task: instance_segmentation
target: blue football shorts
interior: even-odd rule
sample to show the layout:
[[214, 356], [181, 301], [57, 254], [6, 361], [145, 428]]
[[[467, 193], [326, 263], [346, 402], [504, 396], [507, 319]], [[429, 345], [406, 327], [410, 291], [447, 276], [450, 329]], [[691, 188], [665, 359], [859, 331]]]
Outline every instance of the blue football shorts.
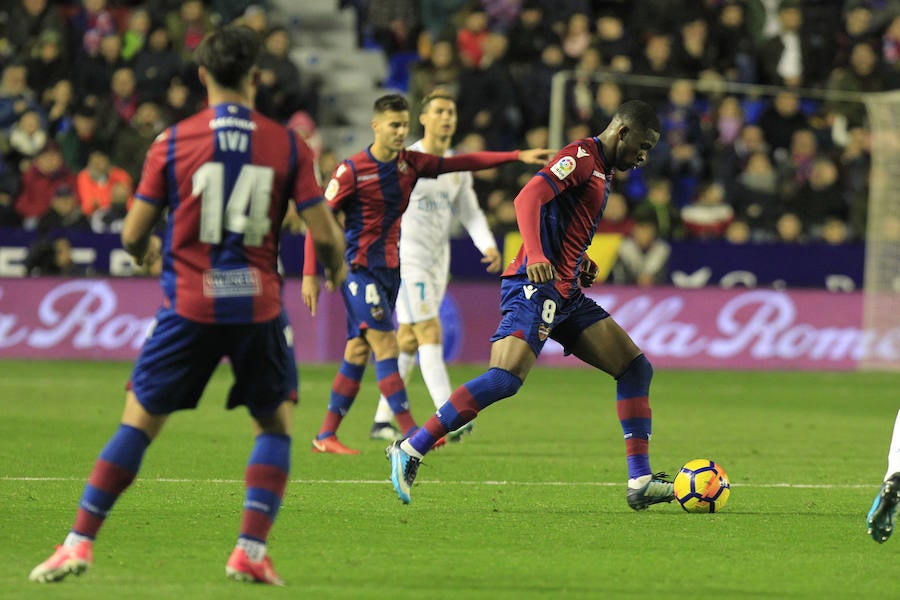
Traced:
[[395, 327], [394, 320], [394, 310], [400, 286], [400, 270], [388, 268], [371, 269], [354, 266], [340, 290], [345, 304], [347, 321], [347, 339], [359, 337], [364, 330], [393, 331]]
[[229, 358], [234, 378], [227, 400], [228, 409], [244, 404], [255, 418], [270, 416], [284, 400], [297, 401], [298, 378], [293, 343], [293, 335], [285, 312], [269, 322], [241, 324], [203, 324], [181, 317], [169, 308], [160, 308], [134, 367], [129, 384], [142, 406], [151, 414], [168, 414], [178, 410], [195, 408], [211, 376], [222, 359]]
[[547, 339], [553, 339], [562, 345], [566, 355], [571, 354], [571, 348], [583, 331], [595, 323], [610, 316], [608, 312], [579, 290], [570, 298], [562, 298], [553, 282], [534, 284], [524, 274], [503, 278], [501, 285], [501, 321], [490, 342], [512, 335], [527, 342], [537, 357], [540, 353]]

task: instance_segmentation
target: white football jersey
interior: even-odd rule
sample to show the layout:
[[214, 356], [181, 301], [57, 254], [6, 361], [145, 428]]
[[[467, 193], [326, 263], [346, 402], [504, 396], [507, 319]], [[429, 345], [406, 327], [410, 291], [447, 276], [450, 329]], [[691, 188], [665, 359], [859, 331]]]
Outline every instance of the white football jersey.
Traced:
[[[449, 237], [454, 218], [458, 219], [465, 228], [482, 255], [488, 248], [496, 246], [495, 239], [489, 228], [485, 215], [481, 210], [474, 192], [471, 172], [453, 172], [440, 175], [436, 178], [419, 178], [413, 189], [407, 209], [402, 218], [399, 249], [402, 278], [408, 278], [404, 273], [427, 271], [433, 272], [436, 267], [442, 270], [446, 277], [449, 270], [450, 258]], [[415, 151], [426, 152], [420, 140], [408, 148]], [[447, 156], [452, 155], [452, 151], [448, 151]]]

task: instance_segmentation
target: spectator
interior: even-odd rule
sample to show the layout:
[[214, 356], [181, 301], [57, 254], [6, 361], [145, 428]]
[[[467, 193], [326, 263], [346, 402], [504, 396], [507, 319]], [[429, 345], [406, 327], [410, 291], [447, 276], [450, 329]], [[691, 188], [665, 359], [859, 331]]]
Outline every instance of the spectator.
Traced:
[[830, 60], [824, 58], [824, 50], [819, 43], [819, 38], [808, 34], [804, 35], [803, 27], [804, 21], [802, 0], [781, 0], [778, 11], [778, 18], [781, 28], [779, 33], [765, 40], [760, 49], [759, 64], [762, 68], [762, 83], [792, 87], [805, 86], [814, 86], [823, 80]]
[[22, 220], [15, 208], [15, 199], [17, 196], [20, 184], [18, 167], [0, 156], [0, 227], [20, 227], [22, 224]]
[[733, 204], [737, 218], [747, 223], [754, 239], [762, 240], [774, 230], [775, 222], [782, 209], [780, 198], [778, 192], [778, 179], [777, 174], [766, 152], [758, 151], [751, 155], [744, 170], [738, 175], [733, 197]]
[[418, 126], [418, 117], [422, 101], [430, 92], [439, 87], [445, 89], [453, 96], [458, 96], [460, 70], [453, 43], [445, 39], [439, 39], [433, 43], [429, 59], [418, 63], [412, 67], [410, 78], [410, 115], [411, 131]]
[[681, 223], [680, 212], [672, 203], [671, 188], [671, 182], [666, 178], [651, 179], [648, 185], [648, 190], [645, 202], [634, 209], [643, 213], [653, 212], [659, 237], [666, 240], [674, 240], [684, 237]]
[[879, 41], [873, 13], [871, 7], [863, 0], [854, 0], [848, 2], [843, 17], [843, 26], [836, 34], [837, 49], [830, 66], [840, 68], [848, 66], [853, 47], [860, 43], [868, 44], [874, 48]]
[[[591, 21], [587, 14], [583, 13], [575, 13], [569, 17], [565, 33], [562, 38], [560, 44], [567, 59], [572, 63], [578, 63], [590, 46], [592, 41]], [[599, 50], [597, 50], [597, 65], [601, 65]]]
[[133, 60], [136, 56], [143, 48], [147, 40], [151, 27], [151, 15], [147, 9], [137, 6], [131, 12], [129, 17], [127, 29], [122, 35], [122, 48], [121, 55], [123, 59], [129, 62]]
[[164, 120], [171, 123], [177, 122], [194, 113], [201, 102], [192, 94], [190, 88], [184, 83], [180, 77], [176, 77], [171, 80], [166, 91], [165, 102], [162, 108], [164, 115]]
[[43, 129], [40, 115], [35, 111], [26, 111], [12, 128], [9, 135], [10, 152], [9, 157], [14, 162], [31, 161], [46, 144], [48, 139], [47, 132]]
[[752, 231], [749, 225], [745, 220], [735, 219], [730, 223], [726, 229], [724, 236], [725, 241], [733, 245], [741, 245], [746, 244], [752, 241]]
[[775, 241], [785, 244], [796, 244], [805, 243], [806, 240], [803, 231], [803, 226], [802, 222], [798, 216], [791, 212], [783, 212], [776, 221], [775, 228]]
[[168, 31], [165, 27], [160, 25], [152, 28], [147, 37], [147, 42], [135, 56], [133, 66], [139, 93], [142, 99], [163, 104], [171, 82], [180, 72], [182, 68], [182, 60], [180, 54], [173, 49]]
[[525, 66], [513, 73], [517, 73], [518, 87], [523, 109], [524, 127], [528, 129], [548, 123], [553, 76], [563, 68], [565, 57], [560, 47], [555, 44], [550, 44], [543, 49], [539, 61]]
[[731, 144], [718, 147], [714, 153], [710, 167], [713, 180], [726, 182], [735, 180], [745, 168], [751, 156], [759, 151], [769, 154], [769, 148], [761, 128], [756, 125], [747, 124], [741, 128], [738, 138]]
[[291, 115], [301, 109], [310, 109], [315, 102], [308, 98], [301, 85], [300, 72], [288, 55], [290, 48], [290, 38], [287, 30], [282, 27], [275, 27], [266, 35], [264, 50], [257, 62], [260, 72], [260, 83], [257, 95], [257, 105], [259, 111], [280, 122], [286, 122]]
[[250, 4], [245, 9], [240, 18], [235, 21], [253, 30], [262, 37], [265, 37], [267, 33], [270, 29], [268, 16], [265, 10], [258, 4]]
[[771, 106], [766, 109], [761, 115], [758, 123], [763, 133], [764, 138], [769, 145], [773, 157], [777, 160], [790, 146], [792, 137], [797, 130], [808, 127], [807, 117], [801, 111], [800, 99], [795, 92], [786, 89], [777, 93]]
[[490, 34], [485, 44], [484, 56], [478, 68], [464, 68], [460, 75], [460, 87], [458, 105], [458, 117], [459, 129], [461, 133], [477, 132], [484, 136], [488, 147], [495, 149], [506, 149], [518, 144], [521, 134], [522, 119], [511, 74], [504, 60], [506, 48], [506, 38], [500, 34]]
[[690, 204], [682, 209], [681, 216], [687, 238], [703, 240], [722, 238], [728, 226], [734, 218], [734, 209], [725, 201], [724, 188], [720, 183], [709, 183], [704, 185], [696, 199]]
[[[878, 56], [872, 46], [864, 41], [851, 46], [848, 68], [838, 68], [833, 71], [827, 85], [828, 89], [843, 92], [870, 93], [885, 91], [885, 85], [878, 61]], [[845, 120], [845, 127], [852, 127], [864, 124], [866, 117], [865, 105], [860, 101], [831, 102], [830, 107]]]
[[687, 20], [680, 26], [679, 35], [673, 49], [673, 64], [675, 71], [683, 76], [693, 79], [700, 79], [702, 73], [715, 68], [715, 58], [713, 54], [713, 48], [709, 40], [707, 24], [703, 17], [698, 16]]
[[32, 51], [39, 43], [40, 38], [46, 33], [54, 33], [58, 36], [62, 36], [64, 32], [64, 25], [55, 3], [48, 0], [10, 0], [4, 3], [9, 10], [6, 26], [6, 37], [11, 47], [12, 54], [20, 58], [25, 58], [31, 55]]
[[819, 239], [830, 245], [841, 245], [846, 243], [851, 240], [850, 229], [846, 221], [838, 217], [828, 217], [823, 224], [820, 231]]
[[205, 35], [213, 30], [213, 22], [201, 0], [184, 0], [177, 11], [171, 11], [166, 16], [166, 25], [175, 50], [180, 53], [182, 60], [187, 63], [191, 61], [193, 53]]
[[776, 159], [775, 166], [778, 173], [779, 185], [779, 195], [787, 201], [794, 197], [800, 188], [807, 183], [813, 170], [814, 162], [818, 156], [818, 151], [816, 138], [811, 129], [800, 129], [793, 134], [789, 153], [779, 153]]
[[597, 234], [613, 234], [630, 235], [634, 225], [634, 220], [629, 214], [629, 206], [626, 198], [622, 193], [616, 192], [610, 192], [608, 195], [606, 205], [596, 231]]
[[416, 50], [417, 38], [420, 27], [417, 2], [413, 0], [380, 0], [376, 2], [370, 2], [368, 8], [368, 22], [371, 26], [374, 39], [389, 57], [399, 52], [408, 52]]
[[39, 100], [44, 98], [44, 93], [58, 82], [68, 77], [70, 67], [65, 59], [61, 35], [56, 30], [47, 30], [41, 34], [25, 63], [27, 71], [27, 85]]
[[746, 19], [746, 8], [744, 3], [734, 0], [729, 0], [724, 3], [719, 13], [717, 23], [710, 30], [710, 42], [716, 70], [723, 75], [726, 80], [742, 83], [757, 83], [758, 74], [758, 67], [756, 63], [755, 44]]
[[27, 86], [27, 69], [23, 63], [11, 63], [4, 68], [0, 77], [0, 134], [8, 131], [19, 119], [22, 114], [29, 110], [39, 110], [39, 105], [32, 92]]
[[97, 133], [98, 123], [97, 111], [94, 107], [86, 104], [81, 104], [76, 107], [72, 116], [72, 127], [61, 133], [57, 138], [66, 165], [75, 172], [79, 171], [86, 166], [90, 152], [101, 145], [105, 145]]
[[[92, 57], [98, 54], [102, 38], [110, 36], [118, 36], [115, 20], [107, 7], [107, 0], [82, 0], [82, 7], [70, 18], [70, 24], [75, 35], [74, 41], [86, 55]], [[77, 51], [70, 53], [76, 55]], [[119, 57], [118, 51], [115, 58]]]
[[69, 79], [61, 79], [45, 92], [42, 103], [47, 122], [46, 128], [49, 135], [54, 138], [72, 127], [75, 101], [74, 87]]
[[[881, 42], [881, 57], [885, 65], [887, 65], [892, 73], [896, 74], [900, 65], [900, 15], [896, 15], [888, 24], [883, 34]], [[891, 81], [897, 81], [893, 77]]]
[[[637, 75], [664, 77], [678, 77], [683, 74], [678, 72], [672, 53], [672, 42], [668, 36], [660, 33], [652, 33], [648, 36], [640, 54], [633, 60], [633, 73]], [[655, 89], [651, 88], [643, 90], [638, 95], [655, 107], [660, 108], [668, 101], [668, 94], [664, 88]]]
[[626, 28], [623, 19], [613, 12], [599, 14], [595, 22], [596, 32], [594, 44], [600, 52], [605, 66], [611, 67], [616, 57], [624, 57], [630, 62], [632, 54], [632, 45], [630, 36], [626, 32]]
[[38, 219], [47, 213], [50, 208], [50, 201], [58, 187], [64, 184], [76, 188], [76, 176], [66, 167], [59, 149], [55, 143], [48, 143], [36, 157], [28, 169], [22, 174], [20, 191], [15, 206], [17, 212], [23, 220], [23, 226], [27, 229], [32, 229], [37, 226]]
[[847, 216], [847, 207], [842, 196], [839, 184], [837, 167], [831, 159], [824, 157], [814, 159], [809, 177], [799, 188], [797, 193], [787, 199], [785, 203], [786, 208], [797, 215], [803, 224], [804, 232], [811, 238], [821, 238], [821, 230], [827, 218], [837, 218], [845, 220]]
[[91, 102], [96, 102], [100, 99], [106, 97], [109, 93], [114, 72], [127, 66], [121, 55], [121, 39], [116, 33], [110, 33], [99, 39], [98, 50], [92, 54], [85, 51], [75, 63], [73, 71], [73, 82], [79, 96], [85, 100], [92, 96]]
[[[419, 5], [421, 21], [424, 30], [432, 43], [456, 34], [452, 20], [469, 4], [469, 0], [420, 0]], [[343, 0], [346, 4], [349, 0]]]
[[524, 68], [542, 61], [546, 48], [559, 45], [559, 38], [546, 23], [544, 10], [539, 1], [535, 0], [526, 0], [523, 4], [517, 20], [507, 32], [509, 43], [509, 60], [512, 65], [522, 65]]
[[130, 205], [130, 200], [132, 192], [132, 179], [125, 170], [111, 164], [109, 156], [105, 150], [95, 149], [89, 155], [87, 166], [77, 174], [77, 191], [80, 199], [82, 211], [86, 216], [91, 216], [97, 209], [109, 209], [113, 203], [114, 197], [118, 199], [124, 197], [126, 205]]
[[839, 162], [841, 169], [841, 178], [844, 200], [848, 207], [849, 221], [852, 236], [862, 238], [866, 234], [871, 158], [870, 149], [871, 139], [868, 131], [861, 127], [856, 127], [848, 131], [848, 141], [839, 158]]
[[113, 163], [119, 166], [127, 172], [132, 182], [140, 179], [144, 156], [157, 135], [162, 132], [166, 125], [159, 106], [151, 102], [144, 102], [139, 105], [130, 123], [121, 129], [115, 138], [110, 156]]
[[573, 76], [568, 82], [566, 98], [566, 125], [588, 122], [592, 118], [594, 107], [594, 102], [599, 84], [595, 77], [602, 66], [600, 54], [596, 48], [587, 48], [580, 56], [575, 66]]
[[467, 68], [476, 69], [480, 66], [484, 52], [484, 47], [489, 34], [487, 14], [482, 7], [476, 5], [466, 14], [462, 25], [457, 33], [456, 42], [457, 51], [463, 66]]
[[631, 233], [623, 238], [619, 247], [617, 259], [612, 269], [612, 279], [615, 284], [634, 285], [645, 287], [665, 284], [668, 280], [668, 263], [671, 252], [670, 244], [659, 237], [655, 213], [651, 210], [637, 210]]
[[73, 262], [71, 242], [64, 234], [56, 234], [48, 238], [40, 237], [32, 244], [25, 262], [26, 270], [30, 276], [83, 276], [89, 274], [89, 269], [82, 265]]
[[702, 113], [697, 107], [695, 94], [692, 82], [684, 79], [674, 81], [671, 86], [668, 98], [668, 102], [661, 112], [662, 136], [656, 148], [654, 161], [650, 163], [649, 168], [655, 175], [671, 177], [673, 181], [672, 198], [678, 206], [685, 206], [693, 196], [706, 167], [704, 157], [704, 138], [701, 122]]
[[47, 232], [58, 229], [81, 230], [90, 230], [90, 223], [81, 212], [75, 190], [67, 184], [62, 184], [56, 188], [50, 203], [50, 210], [39, 219], [37, 228], [39, 232]]
[[592, 131], [602, 131], [609, 123], [618, 106], [624, 101], [624, 95], [621, 86], [613, 81], [604, 81], [597, 86], [592, 113], [589, 124]]

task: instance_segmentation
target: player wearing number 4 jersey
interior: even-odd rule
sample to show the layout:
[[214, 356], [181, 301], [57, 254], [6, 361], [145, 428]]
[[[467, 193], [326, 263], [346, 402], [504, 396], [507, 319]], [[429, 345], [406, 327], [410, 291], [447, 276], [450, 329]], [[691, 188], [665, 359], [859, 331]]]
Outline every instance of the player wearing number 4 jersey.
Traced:
[[[436, 407], [440, 407], [449, 397], [452, 390], [443, 357], [442, 334], [439, 312], [448, 284], [450, 264], [450, 231], [455, 217], [463, 225], [482, 254], [488, 273], [499, 273], [501, 265], [501, 256], [474, 191], [472, 173], [445, 173], [434, 179], [420, 179], [414, 187], [408, 208], [403, 217], [399, 248], [401, 276], [400, 291], [396, 306], [399, 348], [398, 369], [401, 377], [406, 380], [414, 364], [417, 350], [422, 377]], [[449, 147], [457, 122], [456, 102], [446, 90], [436, 89], [423, 99], [419, 121], [424, 126], [424, 137], [411, 146], [411, 150], [442, 156], [453, 155]], [[390, 424], [392, 413], [383, 394], [379, 399], [370, 437], [392, 441], [402, 438], [400, 432]], [[470, 423], [466, 428], [448, 434], [448, 440], [457, 441], [472, 428]]]
[[297, 400], [297, 378], [292, 335], [281, 301], [282, 281], [276, 270], [280, 227], [289, 201], [295, 201], [298, 213], [307, 221], [332, 286], [340, 286], [346, 274], [342, 258], [344, 245], [338, 224], [322, 200], [322, 193], [315, 179], [311, 151], [298, 135], [252, 110], [258, 75], [259, 36], [250, 28], [228, 26], [209, 34], [196, 51], [200, 79], [207, 88], [210, 107], [162, 132], [148, 151], [136, 197], [123, 226], [122, 243], [139, 264], [154, 259], [150, 233], [165, 208], [169, 213], [163, 244], [162, 303], [132, 373], [120, 426], [99, 455], [83, 493], [72, 528], [57, 552], [33, 569], [29, 578], [36, 582], [58, 581], [70, 574], [80, 574], [91, 565], [94, 539], [116, 500], [135, 479], [146, 450], [173, 411], [195, 408], [208, 381], [221, 359], [228, 357], [235, 380], [226, 401], [229, 409], [244, 404], [252, 417], [256, 437], [246, 470], [246, 492], [239, 537], [226, 566], [226, 575], [235, 580], [282, 585], [267, 553], [266, 540], [281, 503], [289, 473], [292, 412]]
[[625, 331], [605, 311], [579, 289], [593, 284], [598, 269], [586, 255], [606, 203], [615, 170], [627, 170], [642, 164], [660, 137], [660, 124], [654, 108], [641, 101], [629, 101], [620, 106], [608, 127], [597, 136], [570, 143], [520, 191], [515, 200], [517, 220], [524, 244], [516, 258], [504, 272], [501, 288], [501, 322], [493, 336], [489, 371], [457, 388], [443, 406], [412, 437], [387, 447], [392, 483], [401, 501], [410, 503], [410, 490], [420, 462], [436, 440], [470, 422], [487, 406], [517, 392], [549, 337], [560, 343], [566, 352], [616, 378], [617, 412], [624, 432], [629, 478], [626, 493], [627, 503], [636, 510], [674, 499], [672, 483], [650, 471], [649, 454], [651, 416], [648, 398], [652, 366]]
[[[347, 248], [345, 256], [350, 272], [341, 290], [347, 313], [347, 340], [342, 364], [333, 382], [329, 406], [318, 435], [312, 442], [312, 452], [358, 455], [358, 451], [343, 445], [337, 438], [337, 428], [355, 400], [370, 354], [374, 354], [378, 387], [387, 400], [402, 431], [407, 435], [417, 428], [409, 409], [404, 382], [398, 372], [398, 344], [393, 322], [393, 314], [400, 284], [400, 258], [398, 252], [401, 216], [407, 208], [413, 187], [420, 178], [433, 178], [443, 173], [482, 169], [517, 160], [543, 165], [549, 153], [543, 149], [506, 152], [482, 152], [446, 157], [412, 151], [404, 148], [409, 129], [409, 106], [404, 96], [392, 94], [376, 99], [372, 123], [375, 139], [371, 146], [343, 161], [336, 169], [326, 188], [325, 196], [330, 206], [343, 220]], [[317, 299], [314, 251], [308, 238], [305, 249], [304, 270], [304, 300], [314, 315]]]

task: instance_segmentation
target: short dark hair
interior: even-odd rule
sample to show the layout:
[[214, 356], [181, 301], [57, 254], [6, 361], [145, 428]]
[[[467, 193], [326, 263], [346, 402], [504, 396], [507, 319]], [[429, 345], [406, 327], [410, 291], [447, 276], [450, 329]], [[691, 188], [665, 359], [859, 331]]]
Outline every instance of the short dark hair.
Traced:
[[389, 94], [379, 97], [374, 103], [373, 110], [377, 115], [388, 111], [409, 111], [409, 104], [405, 97], [399, 94]]
[[624, 123], [639, 130], [649, 130], [661, 132], [661, 124], [656, 110], [649, 104], [640, 100], [629, 100], [619, 106], [615, 114]]
[[422, 99], [421, 106], [422, 113], [426, 110], [428, 105], [434, 100], [440, 99], [455, 102], [456, 101], [453, 95], [447, 90], [443, 88], [435, 88]]
[[205, 67], [218, 84], [226, 88], [236, 90], [255, 64], [260, 53], [262, 44], [259, 34], [250, 28], [242, 25], [227, 25], [213, 31], [205, 37], [195, 52], [195, 59], [198, 65]]

